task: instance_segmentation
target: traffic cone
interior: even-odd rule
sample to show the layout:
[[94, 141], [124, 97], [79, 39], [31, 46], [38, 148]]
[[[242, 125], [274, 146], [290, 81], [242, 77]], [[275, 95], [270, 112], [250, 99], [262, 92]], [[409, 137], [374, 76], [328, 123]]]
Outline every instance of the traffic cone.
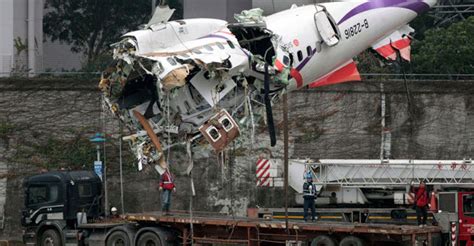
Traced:
[[431, 194], [429, 210], [434, 213], [438, 212], [437, 205], [437, 201], [435, 192], [432, 192]]

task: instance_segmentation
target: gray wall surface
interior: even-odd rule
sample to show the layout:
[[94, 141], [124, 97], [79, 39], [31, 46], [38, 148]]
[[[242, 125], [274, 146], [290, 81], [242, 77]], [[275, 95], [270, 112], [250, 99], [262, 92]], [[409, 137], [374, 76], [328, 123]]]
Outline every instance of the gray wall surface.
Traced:
[[183, 0], [183, 6], [184, 18], [215, 18], [229, 21], [230, 23], [235, 21], [233, 17], [234, 13], [239, 13], [243, 10], [250, 9], [252, 6], [252, 0]]
[[[0, 164], [7, 164], [8, 168], [5, 214], [5, 229], [0, 229], [0, 239], [21, 239], [20, 215], [23, 202], [22, 179], [28, 175], [35, 174], [49, 162], [44, 155], [38, 155], [35, 147], [47, 145], [50, 138], [70, 141], [77, 137], [73, 132], [80, 132], [86, 139], [102, 129], [100, 94], [97, 89], [97, 81], [71, 80], [0, 80]], [[289, 100], [290, 158], [323, 158], [353, 159], [379, 158], [381, 125], [380, 120], [380, 85], [378, 81], [349, 83], [309, 90], [303, 89], [290, 93]], [[473, 158], [474, 148], [474, 81], [441, 81], [407, 82], [412, 96], [409, 101], [402, 81], [385, 82], [387, 102], [387, 125], [392, 135], [392, 158], [399, 159], [413, 158], [424, 159], [454, 159]], [[229, 160], [221, 161], [210, 151], [205, 151], [208, 157], [196, 152], [192, 176], [197, 193], [193, 200], [193, 208], [198, 211], [222, 212], [243, 215], [247, 207], [282, 207], [281, 188], [266, 188], [256, 187], [255, 164], [259, 155], [263, 154], [277, 158], [283, 157], [281, 104], [275, 104], [274, 111], [278, 141], [276, 147], [270, 148], [266, 126], [257, 127], [260, 131], [255, 138], [256, 142], [252, 148], [247, 145], [228, 152]], [[159, 194], [157, 190], [158, 175], [148, 167], [143, 172], [137, 172], [135, 161], [124, 142], [125, 190], [125, 212], [142, 212], [160, 209]], [[118, 122], [109, 115], [104, 115], [108, 137], [107, 152], [110, 204], [120, 208], [118, 169]], [[181, 174], [188, 164], [183, 148], [172, 148], [170, 155], [171, 171], [177, 175], [178, 192], [173, 194], [171, 210], [188, 210], [191, 198], [190, 177]], [[84, 163], [84, 169], [92, 168], [92, 163]]]

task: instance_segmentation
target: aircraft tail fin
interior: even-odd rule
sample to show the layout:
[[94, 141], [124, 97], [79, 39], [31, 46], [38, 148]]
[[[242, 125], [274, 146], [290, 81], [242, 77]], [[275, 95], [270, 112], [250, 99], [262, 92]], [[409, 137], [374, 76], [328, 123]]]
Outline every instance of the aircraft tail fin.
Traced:
[[335, 84], [352, 81], [359, 81], [362, 79], [361, 78], [356, 65], [354, 61], [351, 58], [351, 60], [347, 62], [343, 65], [326, 75], [320, 79], [308, 85], [310, 87], [308, 88], [313, 88], [328, 85]]
[[408, 25], [405, 25], [400, 28], [394, 32], [372, 45], [372, 49], [374, 50], [383, 57], [389, 61], [393, 61], [397, 60], [397, 54], [400, 54], [401, 58], [407, 61], [410, 61], [411, 51], [411, 46], [410, 48], [411, 40], [410, 34], [415, 30]]

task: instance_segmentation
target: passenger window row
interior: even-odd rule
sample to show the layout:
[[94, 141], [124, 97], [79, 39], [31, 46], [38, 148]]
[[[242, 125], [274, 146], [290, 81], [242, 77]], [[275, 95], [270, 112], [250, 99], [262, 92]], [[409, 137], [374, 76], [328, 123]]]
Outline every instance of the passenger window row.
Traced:
[[[313, 50], [311, 46], [307, 46], [306, 49], [306, 57], [310, 57], [310, 56], [314, 55], [315, 51], [314, 53]], [[297, 51], [297, 57], [299, 62], [302, 62], [304, 58], [305, 58], [302, 50], [298, 50], [300, 51]]]
[[[210, 45], [205, 45], [202, 47], [206, 50], [208, 51], [212, 51], [215, 49]], [[201, 50], [202, 48], [195, 48], [191, 50], [193, 51], [191, 52], [198, 54], [202, 54]], [[224, 50], [225, 48], [225, 46], [221, 43], [217, 43], [215, 44], [219, 49]], [[227, 43], [231, 49], [235, 49], [235, 45], [230, 41], [227, 41]]]
[[[176, 60], [174, 58], [170, 57], [167, 58], [168, 63], [172, 65], [173, 66], [177, 64]], [[202, 47], [206, 50], [208, 51], [212, 51], [215, 49], [210, 45], [205, 45]], [[191, 50], [193, 51], [192, 52], [196, 54], [202, 54], [201, 50], [202, 48], [195, 48]], [[219, 42], [215, 44], [219, 49], [224, 50], [225, 48], [224, 44], [223, 44]], [[228, 39], [227, 43], [228, 45], [231, 49], [235, 49], [236, 48], [234, 44], [230, 41]], [[184, 57], [190, 57], [186, 54], [181, 55]]]

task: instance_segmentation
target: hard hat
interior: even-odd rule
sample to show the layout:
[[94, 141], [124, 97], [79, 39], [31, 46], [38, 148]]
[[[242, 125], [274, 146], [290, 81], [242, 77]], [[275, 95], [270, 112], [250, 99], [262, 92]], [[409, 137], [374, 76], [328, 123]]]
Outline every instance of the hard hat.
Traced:
[[111, 210], [111, 212], [116, 212], [119, 210], [115, 207], [112, 207]]

